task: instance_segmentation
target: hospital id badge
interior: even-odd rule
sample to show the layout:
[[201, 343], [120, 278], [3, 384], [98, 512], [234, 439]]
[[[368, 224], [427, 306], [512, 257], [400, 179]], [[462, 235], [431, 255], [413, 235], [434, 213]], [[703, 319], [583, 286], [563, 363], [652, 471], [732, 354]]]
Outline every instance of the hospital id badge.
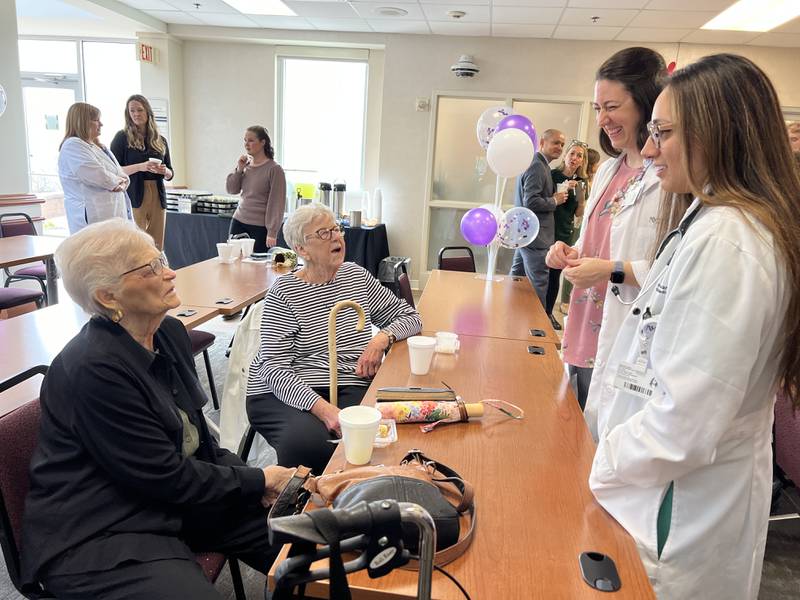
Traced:
[[647, 400], [652, 397], [657, 387], [657, 382], [654, 376], [653, 370], [640, 362], [633, 364], [625, 362], [620, 362], [614, 381], [614, 387], [623, 391]]

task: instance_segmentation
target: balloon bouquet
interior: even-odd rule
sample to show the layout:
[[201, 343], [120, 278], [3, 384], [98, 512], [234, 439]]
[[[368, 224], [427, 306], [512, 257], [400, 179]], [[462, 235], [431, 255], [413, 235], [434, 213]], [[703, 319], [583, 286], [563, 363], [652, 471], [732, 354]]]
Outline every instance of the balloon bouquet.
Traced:
[[497, 106], [485, 110], [477, 121], [477, 135], [480, 145], [487, 150], [487, 164], [497, 176], [497, 182], [494, 203], [471, 209], [463, 216], [460, 227], [463, 236], [470, 244], [488, 246], [488, 262], [486, 279], [491, 280], [494, 275], [499, 247], [514, 249], [527, 246], [538, 236], [539, 220], [529, 208], [515, 207], [503, 212], [501, 206], [507, 179], [521, 175], [532, 163], [538, 142], [537, 133], [531, 121], [523, 115], [513, 114], [508, 106]]

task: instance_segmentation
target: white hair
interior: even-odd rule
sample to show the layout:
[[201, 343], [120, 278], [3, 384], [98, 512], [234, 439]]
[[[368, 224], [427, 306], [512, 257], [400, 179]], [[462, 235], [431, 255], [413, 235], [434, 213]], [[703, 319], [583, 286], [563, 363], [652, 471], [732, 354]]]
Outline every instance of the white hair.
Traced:
[[99, 290], [116, 290], [120, 283], [120, 275], [126, 271], [137, 266], [132, 263], [139, 259], [148, 249], [156, 249], [152, 238], [133, 223], [119, 218], [109, 220], [89, 225], [60, 244], [54, 255], [54, 259], [67, 291], [74, 302], [90, 315], [99, 314], [111, 316], [111, 311], [97, 300], [96, 295]]
[[304, 234], [303, 229], [310, 223], [319, 217], [329, 217], [335, 221], [335, 218], [332, 211], [323, 204], [315, 202], [298, 208], [288, 218], [283, 227], [284, 238], [292, 250], [297, 251], [297, 248], [305, 243]]

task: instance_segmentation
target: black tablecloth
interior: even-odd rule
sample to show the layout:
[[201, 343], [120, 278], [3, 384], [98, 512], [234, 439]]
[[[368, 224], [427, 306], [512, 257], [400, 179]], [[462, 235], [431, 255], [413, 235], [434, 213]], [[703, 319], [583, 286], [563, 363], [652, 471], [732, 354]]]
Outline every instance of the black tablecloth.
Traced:
[[[227, 217], [197, 213], [190, 214], [167, 211], [166, 218], [166, 229], [164, 249], [172, 269], [178, 269], [217, 256], [216, 243], [227, 241], [231, 218]], [[345, 260], [354, 262], [364, 267], [377, 277], [379, 263], [390, 254], [386, 226], [382, 224], [375, 227], [345, 228], [346, 255]], [[287, 247], [281, 230], [278, 237], [278, 246]]]

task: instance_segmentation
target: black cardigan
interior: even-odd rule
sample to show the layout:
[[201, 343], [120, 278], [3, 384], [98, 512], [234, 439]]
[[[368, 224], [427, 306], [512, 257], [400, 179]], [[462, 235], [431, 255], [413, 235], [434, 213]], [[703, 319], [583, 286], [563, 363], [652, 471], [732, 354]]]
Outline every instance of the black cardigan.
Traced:
[[[146, 161], [150, 158], [158, 158], [162, 160], [163, 164], [172, 171], [171, 159], [166, 139], [162, 135], [160, 138], [166, 150], [163, 155], [147, 146], [142, 150], [128, 146], [127, 136], [125, 130], [119, 130], [111, 143], [110, 149], [121, 166], [128, 166]], [[133, 208], [139, 208], [142, 203], [144, 191], [144, 180], [155, 180], [157, 184], [159, 197], [162, 208], [166, 209], [166, 194], [163, 175], [145, 171], [130, 175], [130, 184], [127, 190]]]
[[[141, 561], [192, 556], [178, 536], [182, 525], [182, 511], [198, 505], [217, 506], [236, 511], [257, 504], [264, 494], [265, 482], [262, 469], [247, 467], [233, 454], [219, 447], [205, 424], [201, 409], [207, 398], [197, 379], [188, 336], [181, 322], [168, 316], [154, 336], [155, 354], [142, 347], [122, 327], [103, 317], [93, 317], [54, 360], [41, 389], [42, 418], [38, 443], [31, 462], [31, 487], [26, 500], [22, 537], [22, 575], [25, 583], [32, 583], [44, 573], [59, 575], [109, 569], [127, 560]], [[179, 406], [199, 431], [200, 445], [193, 457], [182, 456], [182, 424]]]

